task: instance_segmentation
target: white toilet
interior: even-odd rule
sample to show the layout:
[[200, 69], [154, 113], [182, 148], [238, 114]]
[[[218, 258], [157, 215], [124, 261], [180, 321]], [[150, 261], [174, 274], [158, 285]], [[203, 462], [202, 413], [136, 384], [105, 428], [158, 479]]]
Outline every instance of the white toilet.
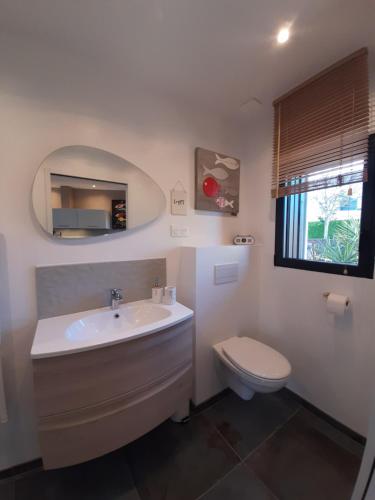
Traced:
[[232, 337], [213, 346], [218, 361], [217, 365], [222, 379], [226, 384], [243, 399], [247, 400], [251, 399], [255, 392], [266, 393], [274, 392], [285, 386], [291, 374], [291, 366], [289, 362], [282, 354], [270, 347], [256, 340], [246, 337]]

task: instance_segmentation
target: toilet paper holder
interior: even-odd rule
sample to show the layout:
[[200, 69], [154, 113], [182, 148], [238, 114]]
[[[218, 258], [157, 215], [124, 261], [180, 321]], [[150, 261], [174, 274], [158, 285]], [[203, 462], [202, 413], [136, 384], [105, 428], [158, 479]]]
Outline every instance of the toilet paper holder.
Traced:
[[[323, 295], [323, 297], [327, 299], [331, 292], [325, 292], [321, 295]], [[346, 299], [346, 306], [348, 307], [350, 303], [350, 302], [349, 298], [347, 301]]]

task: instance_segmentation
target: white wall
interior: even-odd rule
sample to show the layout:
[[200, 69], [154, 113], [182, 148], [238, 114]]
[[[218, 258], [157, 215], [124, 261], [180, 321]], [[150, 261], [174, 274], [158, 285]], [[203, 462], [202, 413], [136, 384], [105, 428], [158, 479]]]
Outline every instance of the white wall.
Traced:
[[[288, 357], [293, 367], [293, 374], [290, 388], [312, 403], [338, 420], [361, 434], [366, 435], [373, 376], [374, 343], [375, 333], [374, 321], [375, 281], [286, 268], [274, 267], [275, 202], [270, 196], [272, 156], [272, 109], [268, 107], [257, 121], [257, 127], [250, 127], [247, 160], [251, 169], [250, 200], [250, 213], [256, 213], [257, 217], [253, 221], [253, 231], [264, 246], [253, 249], [258, 252], [260, 281], [258, 337], [278, 349]], [[352, 304], [351, 312], [344, 317], [336, 320], [327, 313], [322, 293], [329, 291], [350, 296]]]
[[[187, 106], [178, 106], [163, 96], [156, 97], [127, 87], [125, 82], [113, 82], [113, 75], [104, 82], [100, 71], [96, 72], [63, 53], [50, 52], [45, 48], [10, 40], [1, 45], [0, 107], [2, 119], [0, 125], [0, 281], [1, 285], [0, 304], [7, 396], [11, 407], [9, 424], [0, 426], [0, 470], [39, 456], [35, 429], [29, 354], [36, 322], [36, 305], [34, 271], [35, 265], [167, 257], [168, 282], [175, 283], [178, 264], [178, 247], [184, 244], [214, 244], [229, 243], [241, 226], [241, 218], [246, 215], [246, 196], [242, 193], [240, 217], [227, 217], [193, 211], [194, 147], [201, 146], [239, 157], [243, 157], [239, 132], [218, 118]], [[160, 185], [169, 201], [169, 191], [179, 179], [189, 192], [189, 208], [187, 217], [170, 216], [169, 209], [159, 220], [144, 228], [108, 239], [96, 238], [94, 242], [64, 242], [51, 239], [39, 228], [31, 210], [31, 186], [40, 162], [53, 150], [69, 144], [84, 144], [115, 153], [140, 167]], [[191, 238], [175, 239], [168, 236], [171, 222], [190, 226]], [[246, 184], [246, 172], [243, 168], [242, 183]]]

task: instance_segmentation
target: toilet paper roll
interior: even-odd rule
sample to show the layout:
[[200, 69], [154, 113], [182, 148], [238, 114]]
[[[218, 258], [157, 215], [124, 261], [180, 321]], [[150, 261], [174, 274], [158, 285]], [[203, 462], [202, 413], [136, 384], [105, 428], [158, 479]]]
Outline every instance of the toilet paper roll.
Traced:
[[332, 293], [329, 293], [329, 294], [327, 298], [327, 309], [329, 312], [334, 314], [340, 316], [344, 315], [345, 311], [348, 309], [349, 305], [349, 297]]

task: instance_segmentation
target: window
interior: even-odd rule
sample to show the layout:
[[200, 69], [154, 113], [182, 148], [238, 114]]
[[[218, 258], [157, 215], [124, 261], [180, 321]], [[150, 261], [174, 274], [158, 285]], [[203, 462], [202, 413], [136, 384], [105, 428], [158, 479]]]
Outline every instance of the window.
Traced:
[[367, 50], [361, 49], [274, 102], [275, 113], [274, 154], [272, 196], [277, 198], [276, 207], [276, 228], [275, 265], [331, 273], [373, 278], [374, 258], [373, 245], [375, 198], [375, 134], [369, 137], [370, 121], [368, 83]]
[[[373, 246], [373, 215], [375, 211], [375, 191], [374, 187], [375, 169], [375, 134], [370, 139], [370, 152], [368, 162], [368, 181], [295, 194], [278, 198], [276, 208], [276, 230], [275, 265], [300, 269], [363, 277], [373, 278], [374, 257]], [[342, 169], [350, 169], [352, 165], [348, 165]]]

